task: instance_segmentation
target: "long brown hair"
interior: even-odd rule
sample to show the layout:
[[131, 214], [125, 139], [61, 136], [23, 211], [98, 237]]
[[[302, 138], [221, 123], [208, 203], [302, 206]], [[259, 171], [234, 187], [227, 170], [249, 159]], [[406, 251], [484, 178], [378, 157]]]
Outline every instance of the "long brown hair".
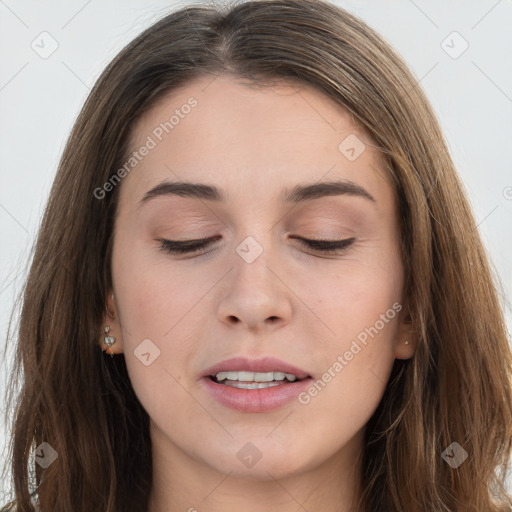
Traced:
[[[166, 16], [129, 43], [102, 73], [85, 103], [67, 142], [45, 211], [22, 300], [19, 328], [11, 341], [17, 347], [7, 400], [12, 410], [12, 477], [19, 512], [33, 511], [29, 494], [33, 475], [42, 512], [139, 512], [145, 510], [152, 481], [152, 463], [148, 416], [134, 394], [123, 355], [103, 356], [98, 343], [111, 281], [110, 267], [114, 219], [120, 184], [100, 199], [93, 193], [115, 175], [130, 153], [130, 135], [135, 121], [163, 95], [201, 75], [221, 73], [262, 83], [276, 79], [296, 80], [313, 86], [347, 109], [371, 135], [386, 158], [399, 204], [406, 290], [414, 330], [419, 340], [414, 358], [396, 361], [382, 400], [367, 426], [362, 479], [364, 494], [359, 510], [367, 512], [509, 511], [512, 503], [504, 488], [504, 473], [512, 447], [512, 356], [492, 274], [470, 208], [434, 114], [419, 84], [395, 51], [360, 19], [340, 8], [319, 0], [259, 0], [236, 3], [228, 7], [188, 6]], [[468, 459], [455, 470], [443, 460], [442, 452], [455, 441], [468, 453]], [[30, 455], [44, 441], [58, 453], [57, 459], [44, 471]]]

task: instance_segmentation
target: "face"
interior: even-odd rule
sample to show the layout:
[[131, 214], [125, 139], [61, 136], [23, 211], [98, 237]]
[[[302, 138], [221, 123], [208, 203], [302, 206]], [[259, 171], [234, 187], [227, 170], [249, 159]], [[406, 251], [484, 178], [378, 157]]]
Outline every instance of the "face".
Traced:
[[[114, 349], [123, 351], [133, 388], [150, 417], [153, 449], [211, 469], [251, 479], [279, 478], [320, 467], [324, 462], [357, 453], [365, 426], [380, 401], [395, 358], [411, 358], [414, 344], [405, 344], [403, 291], [404, 275], [399, 246], [399, 229], [395, 196], [382, 159], [369, 136], [356, 126], [349, 112], [310, 86], [279, 82], [270, 87], [249, 86], [241, 81], [221, 76], [198, 79], [164, 98], [136, 124], [131, 148], [141, 157], [121, 183], [112, 262], [114, 300], [108, 299], [116, 321], [108, 321], [117, 340]], [[218, 188], [178, 189], [168, 186], [182, 181]], [[209, 239], [205, 244], [173, 245], [165, 240], [183, 241]], [[322, 245], [307, 240], [342, 241]]]

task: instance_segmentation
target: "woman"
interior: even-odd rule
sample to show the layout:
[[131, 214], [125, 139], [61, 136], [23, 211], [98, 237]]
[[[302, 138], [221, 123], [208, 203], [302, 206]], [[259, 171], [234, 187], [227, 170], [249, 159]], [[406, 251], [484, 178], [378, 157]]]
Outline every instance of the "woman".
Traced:
[[169, 14], [130, 43], [103, 72], [83, 107], [64, 152], [45, 213], [23, 299], [16, 365], [11, 388], [23, 372], [22, 393], [8, 396], [17, 407], [13, 425], [12, 466], [17, 511], [29, 511], [32, 491], [40, 511], [288, 511], [509, 511], [512, 503], [504, 488], [503, 470], [510, 454], [512, 433], [511, 354], [495, 287], [471, 211], [431, 107], [405, 64], [375, 32], [353, 15], [328, 3], [308, 0], [269, 0], [240, 3], [227, 9], [196, 5]]

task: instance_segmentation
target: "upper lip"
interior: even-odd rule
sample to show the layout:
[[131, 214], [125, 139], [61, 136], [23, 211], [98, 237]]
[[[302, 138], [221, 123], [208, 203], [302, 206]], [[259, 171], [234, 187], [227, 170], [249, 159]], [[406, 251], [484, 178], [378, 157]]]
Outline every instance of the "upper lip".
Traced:
[[295, 375], [299, 380], [310, 376], [309, 373], [294, 366], [288, 363], [273, 357], [265, 357], [257, 359], [250, 359], [243, 357], [235, 357], [220, 362], [204, 371], [203, 377], [214, 376], [219, 372], [228, 371], [243, 371], [267, 373], [268, 372], [281, 372]]

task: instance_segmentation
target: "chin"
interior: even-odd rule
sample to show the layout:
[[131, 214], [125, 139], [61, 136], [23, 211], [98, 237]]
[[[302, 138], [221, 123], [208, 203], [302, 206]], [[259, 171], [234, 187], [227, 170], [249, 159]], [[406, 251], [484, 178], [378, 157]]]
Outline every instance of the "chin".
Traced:
[[284, 478], [306, 471], [321, 463], [317, 453], [312, 446], [309, 452], [303, 449], [299, 440], [295, 441], [293, 437], [288, 437], [288, 444], [280, 443], [278, 439], [271, 441], [267, 438], [269, 430], [262, 436], [252, 436], [245, 434], [241, 440], [234, 438], [229, 440], [229, 447], [218, 446], [219, 450], [215, 452], [211, 452], [203, 458], [204, 462], [218, 472], [231, 475], [229, 477], [250, 480], [258, 480], [265, 481]]

